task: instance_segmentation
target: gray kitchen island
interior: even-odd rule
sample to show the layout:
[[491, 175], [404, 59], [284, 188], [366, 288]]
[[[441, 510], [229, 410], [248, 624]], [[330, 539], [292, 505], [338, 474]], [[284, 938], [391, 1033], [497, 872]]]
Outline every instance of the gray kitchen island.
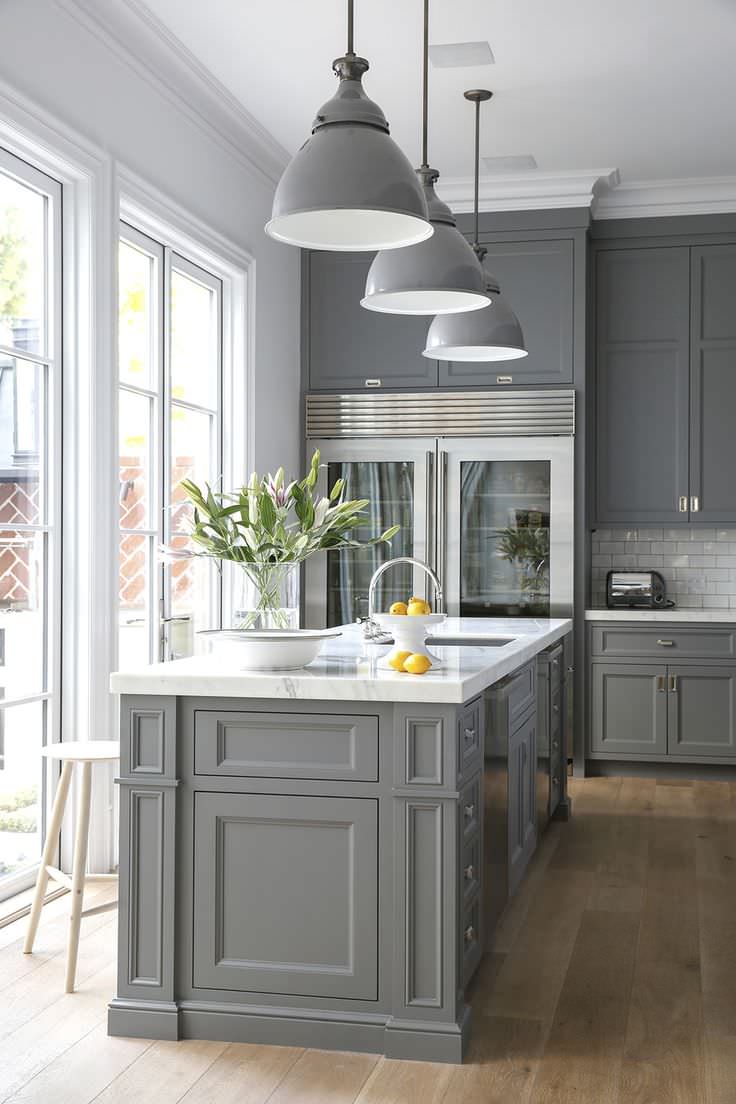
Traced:
[[378, 666], [387, 649], [365, 643], [353, 625], [309, 667], [290, 673], [240, 671], [236, 659], [212, 654], [113, 675], [110, 688], [121, 696], [119, 956], [117, 992], [109, 1007], [109, 1034], [167, 1039], [194, 1038], [372, 1051], [394, 1057], [460, 1062], [471, 1030], [464, 991], [484, 951], [482, 898], [494, 871], [483, 859], [483, 766], [488, 687], [510, 685], [509, 712], [533, 706], [536, 655], [570, 633], [570, 620], [447, 619], [442, 634], [485, 639], [485, 646], [431, 646], [443, 663], [423, 676], [400, 674]]

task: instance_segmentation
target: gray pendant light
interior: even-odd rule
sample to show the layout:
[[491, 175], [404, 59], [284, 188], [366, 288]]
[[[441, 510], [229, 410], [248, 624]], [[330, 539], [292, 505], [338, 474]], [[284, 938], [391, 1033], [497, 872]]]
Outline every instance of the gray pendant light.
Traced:
[[335, 95], [320, 109], [314, 121], [312, 133], [284, 171], [275, 193], [271, 218], [265, 229], [272, 238], [306, 248], [339, 251], [393, 249], [410, 245], [430, 237], [434, 229], [427, 220], [427, 207], [422, 188], [406, 156], [389, 136], [389, 126], [380, 108], [366, 96], [361, 81], [370, 64], [353, 51], [353, 0], [348, 0], [348, 39], [346, 56], [336, 59], [332, 66], [340, 82]]
[[[491, 299], [488, 309], [457, 315], [442, 315], [435, 318], [429, 328], [424, 356], [433, 359], [464, 362], [474, 361], [481, 362], [510, 360], [527, 356], [522, 330], [514, 311], [501, 295], [498, 281], [484, 268], [486, 289]], [[473, 247], [481, 265], [487, 252], [479, 243], [479, 151], [480, 103], [491, 98], [492, 93], [486, 90], [473, 90], [464, 93], [465, 98], [475, 103], [475, 191], [474, 198], [475, 230]]]
[[472, 311], [488, 306], [489, 298], [481, 265], [464, 236], [458, 231], [451, 210], [436, 194], [434, 186], [440, 174], [428, 165], [428, 67], [429, 45], [429, 0], [424, 1], [422, 165], [417, 171], [426, 198], [429, 222], [435, 227], [433, 237], [401, 250], [382, 251], [377, 254], [369, 271], [362, 306], [371, 310], [393, 314], [428, 315]]

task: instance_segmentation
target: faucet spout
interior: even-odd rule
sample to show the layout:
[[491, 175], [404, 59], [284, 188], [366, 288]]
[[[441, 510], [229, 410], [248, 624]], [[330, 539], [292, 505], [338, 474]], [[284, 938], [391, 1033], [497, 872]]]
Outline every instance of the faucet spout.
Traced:
[[370, 581], [368, 595], [368, 614], [365, 629], [367, 635], [373, 635], [375, 627], [374, 619], [375, 609], [375, 597], [378, 580], [389, 568], [401, 564], [409, 564], [424, 571], [434, 585], [437, 612], [444, 612], [444, 597], [441, 583], [436, 573], [428, 564], [409, 556], [403, 556], [388, 560], [381, 564], [373, 574]]

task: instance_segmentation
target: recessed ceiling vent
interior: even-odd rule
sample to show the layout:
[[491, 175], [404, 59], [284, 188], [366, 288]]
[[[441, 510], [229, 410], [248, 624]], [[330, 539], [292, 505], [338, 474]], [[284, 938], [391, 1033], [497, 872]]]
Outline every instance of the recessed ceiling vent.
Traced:
[[495, 59], [488, 41], [438, 44], [429, 46], [429, 53], [433, 66], [438, 68], [467, 67], [490, 65], [495, 64]]
[[537, 162], [532, 154], [524, 155], [494, 156], [483, 157], [482, 161], [487, 172], [491, 174], [508, 174], [537, 169]]

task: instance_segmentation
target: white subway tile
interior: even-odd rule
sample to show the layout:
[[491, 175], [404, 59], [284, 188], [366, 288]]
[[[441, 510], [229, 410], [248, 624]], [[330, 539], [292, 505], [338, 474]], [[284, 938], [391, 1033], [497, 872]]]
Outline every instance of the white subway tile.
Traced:
[[663, 540], [663, 528], [638, 528], [638, 540]]
[[652, 553], [657, 554], [674, 554], [677, 550], [676, 542], [664, 540], [662, 541], [653, 541], [651, 549]]
[[736, 542], [736, 529], [718, 529], [716, 532], [716, 538], [719, 542], [723, 541], [728, 542]]
[[612, 559], [610, 555], [598, 554], [591, 556], [591, 562], [592, 566], [605, 567], [612, 567]]
[[688, 595], [683, 597], [678, 601], [678, 605], [685, 608], [703, 608], [703, 601], [702, 597], [692, 595]]
[[716, 557], [712, 555], [689, 555], [689, 565], [696, 567], [714, 567], [716, 564]]
[[703, 608], [712, 609], [719, 609], [724, 608], [725, 605], [723, 596], [722, 597], [708, 595], [703, 597]]
[[688, 542], [677, 542], [677, 553], [684, 553], [688, 555], [699, 554], [703, 554], [703, 546], [702, 542], [694, 541]]
[[716, 529], [701, 528], [699, 527], [690, 530], [690, 536], [691, 540], [701, 541], [710, 540], [716, 540]]
[[716, 566], [724, 568], [732, 568], [736, 567], [736, 555], [720, 555], [716, 557]]
[[625, 550], [625, 546], [624, 542], [614, 541], [601, 541], [599, 550], [601, 554], [623, 554]]

